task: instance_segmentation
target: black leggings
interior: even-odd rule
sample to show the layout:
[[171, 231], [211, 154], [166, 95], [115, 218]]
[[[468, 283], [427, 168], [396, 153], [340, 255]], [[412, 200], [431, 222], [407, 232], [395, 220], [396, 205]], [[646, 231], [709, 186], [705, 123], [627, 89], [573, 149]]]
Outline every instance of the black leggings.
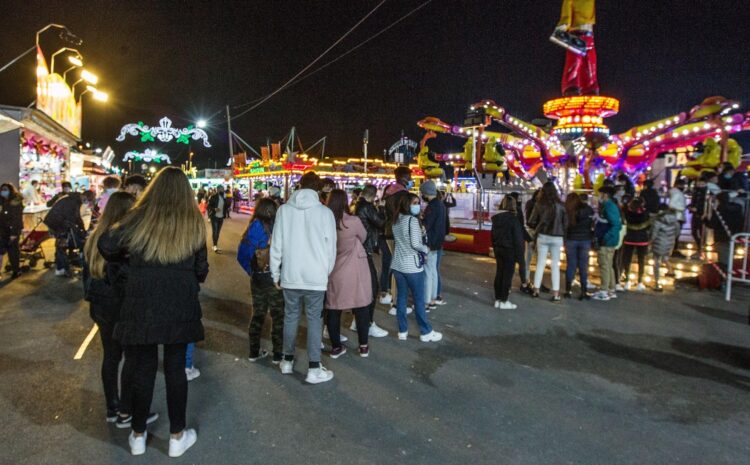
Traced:
[[[326, 313], [326, 323], [331, 343], [333, 348], [338, 348], [342, 346], [340, 339], [341, 317], [343, 311], [329, 309]], [[369, 306], [359, 308], [351, 309], [356, 321], [359, 345], [362, 346], [368, 345], [369, 325]]]
[[495, 299], [505, 303], [508, 299], [516, 264], [516, 257], [515, 252], [511, 249], [505, 249], [495, 248], [496, 272], [494, 283]]
[[371, 283], [373, 294], [372, 301], [368, 308], [369, 320], [370, 324], [374, 322], [374, 314], [378, 293], [378, 276], [376, 268], [373, 259], [372, 255], [368, 254], [368, 265], [370, 270], [371, 278]]
[[[132, 428], [134, 432], [139, 434], [144, 432], [151, 405], [158, 364], [158, 345], [135, 345], [125, 346], [126, 359], [130, 359], [134, 364], [134, 369], [132, 385], [132, 397], [133, 401], [132, 410]], [[177, 434], [184, 430], [186, 425], [186, 411], [188, 387], [185, 369], [186, 344], [163, 345], [163, 364], [166, 387], [167, 403], [171, 434]]]
[[124, 370], [122, 382], [123, 390], [122, 395], [125, 401], [121, 403], [118, 386], [118, 382], [119, 366], [122, 359], [123, 351], [121, 345], [113, 337], [113, 333], [114, 325], [103, 322], [97, 322], [99, 330], [103, 351], [103, 356], [101, 370], [101, 375], [105, 397], [107, 410], [113, 412], [119, 411], [125, 413], [129, 413], [130, 405], [129, 399], [130, 395], [129, 390], [132, 381], [126, 378], [126, 373]]
[[642, 283], [644, 274], [645, 260], [649, 246], [634, 245], [626, 244], [623, 247], [623, 269], [628, 280], [634, 250], [637, 254], [638, 264], [639, 265], [638, 274], [638, 283]]
[[[10, 239], [10, 235], [4, 234], [0, 236], [0, 250], [6, 250], [8, 255], [9, 262], [13, 273], [18, 273], [20, 270], [20, 261], [19, 238], [17, 235], [14, 240]], [[0, 263], [2, 263], [2, 254], [0, 254]]]

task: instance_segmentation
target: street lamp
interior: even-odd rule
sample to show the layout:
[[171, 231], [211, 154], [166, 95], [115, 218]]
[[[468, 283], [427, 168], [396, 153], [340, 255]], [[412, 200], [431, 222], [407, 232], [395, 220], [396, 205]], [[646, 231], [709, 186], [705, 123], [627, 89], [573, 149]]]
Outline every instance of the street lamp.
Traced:
[[79, 96], [78, 103], [82, 100], [83, 95], [89, 92], [92, 92], [94, 99], [105, 103], [108, 99], [108, 94], [97, 89], [93, 85], [88, 85], [86, 89]]
[[63, 74], [63, 80], [65, 81], [68, 73], [74, 69], [82, 67], [83, 65], [82, 57], [70, 56], [68, 58], [69, 62], [74, 66], [69, 67]]
[[54, 73], [55, 63], [55, 59], [57, 55], [66, 51], [74, 52], [76, 54], [69, 57], [69, 61], [75, 66], [82, 66], [82, 57], [80, 53], [77, 49], [68, 47], [62, 47], [51, 56], [51, 62], [50, 73]]
[[207, 124], [206, 120], [202, 119], [199, 119], [196, 124], [197, 127], [200, 128], [205, 128]]
[[77, 46], [81, 45], [83, 41], [72, 33], [65, 25], [50, 24], [36, 32], [36, 39], [35, 44], [37, 45], [31, 47], [4, 65], [0, 69], [0, 73], [7, 69], [19, 60], [39, 47], [39, 38], [41, 34], [51, 28], [63, 29], [59, 37], [67, 42]]

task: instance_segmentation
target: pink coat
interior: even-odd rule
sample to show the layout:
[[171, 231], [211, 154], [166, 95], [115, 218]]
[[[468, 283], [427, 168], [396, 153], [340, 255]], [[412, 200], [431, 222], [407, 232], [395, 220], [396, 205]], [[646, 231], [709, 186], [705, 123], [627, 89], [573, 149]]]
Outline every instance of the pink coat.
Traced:
[[371, 279], [367, 257], [363, 244], [367, 235], [366, 229], [358, 217], [345, 214], [342, 223], [342, 229], [337, 232], [337, 254], [334, 268], [329, 277], [326, 298], [326, 308], [336, 310], [348, 310], [367, 306], [372, 302], [373, 298]]

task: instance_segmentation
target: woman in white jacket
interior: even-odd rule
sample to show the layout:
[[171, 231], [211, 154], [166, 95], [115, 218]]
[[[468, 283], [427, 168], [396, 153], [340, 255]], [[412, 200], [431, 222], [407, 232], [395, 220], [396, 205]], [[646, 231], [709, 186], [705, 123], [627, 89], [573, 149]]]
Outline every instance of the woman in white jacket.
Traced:
[[411, 291], [414, 301], [414, 311], [420, 330], [420, 341], [425, 342], [436, 342], [442, 340], [442, 334], [433, 330], [428, 320], [425, 310], [425, 294], [424, 290], [425, 280], [424, 267], [426, 254], [430, 251], [424, 241], [422, 227], [418, 218], [420, 211], [419, 197], [413, 194], [402, 196], [396, 209], [393, 227], [395, 247], [391, 268], [395, 278], [397, 287], [397, 317], [399, 330], [398, 335], [399, 340], [406, 340], [408, 335], [408, 326], [406, 313], [407, 291]]

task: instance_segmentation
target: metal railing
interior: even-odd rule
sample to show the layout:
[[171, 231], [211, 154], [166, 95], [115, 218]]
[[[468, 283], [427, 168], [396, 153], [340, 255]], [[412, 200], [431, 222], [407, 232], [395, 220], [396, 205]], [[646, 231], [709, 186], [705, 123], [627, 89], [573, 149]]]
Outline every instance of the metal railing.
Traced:
[[[748, 271], [748, 250], [750, 247], [750, 233], [745, 232], [734, 234], [729, 245], [729, 256], [727, 270], [725, 301], [731, 301], [732, 282], [740, 282], [750, 284], [750, 274]], [[734, 258], [739, 246], [745, 248], [741, 254], [741, 265], [739, 269], [735, 269], [734, 264]]]

